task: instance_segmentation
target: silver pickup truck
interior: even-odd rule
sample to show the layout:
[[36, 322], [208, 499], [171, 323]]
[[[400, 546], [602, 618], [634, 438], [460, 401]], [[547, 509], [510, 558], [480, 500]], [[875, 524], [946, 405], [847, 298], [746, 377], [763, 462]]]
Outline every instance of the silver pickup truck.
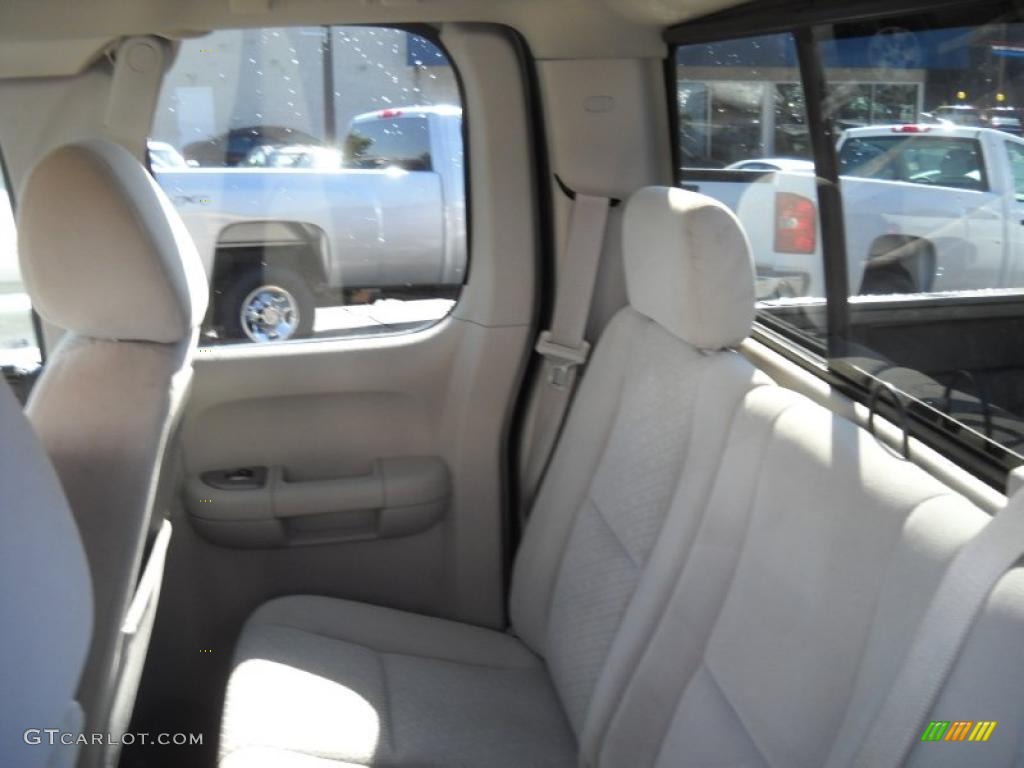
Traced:
[[[844, 131], [837, 146], [843, 197], [849, 287], [853, 294], [904, 294], [1002, 289], [1019, 290], [1024, 284], [1024, 139], [999, 130], [951, 125], [874, 125]], [[823, 297], [825, 292], [814, 169], [790, 166], [781, 170], [684, 172], [686, 186], [723, 201], [737, 213], [753, 243], [758, 272], [758, 298]]]
[[316, 150], [282, 149], [260, 167], [192, 167], [165, 161], [152, 163], [154, 175], [180, 213], [204, 261], [215, 294], [208, 325], [222, 337], [266, 341], [309, 336], [317, 303], [338, 303], [341, 294], [367, 288], [394, 295], [444, 295], [463, 283], [466, 266], [465, 191], [461, 110], [447, 105], [382, 110], [357, 116], [350, 122], [342, 152]]

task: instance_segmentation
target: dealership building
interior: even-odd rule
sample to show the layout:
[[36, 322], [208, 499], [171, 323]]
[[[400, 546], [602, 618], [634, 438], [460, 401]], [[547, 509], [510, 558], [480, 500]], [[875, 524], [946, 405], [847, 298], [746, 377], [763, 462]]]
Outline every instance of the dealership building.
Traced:
[[[944, 105], [961, 104], [982, 107], [1023, 105], [1024, 40], [1011, 40], [1012, 26], [991, 28], [919, 31], [891, 28], [869, 36], [828, 41], [821, 50], [828, 80], [830, 113], [840, 127], [919, 121], [921, 113]], [[677, 86], [679, 94], [680, 158], [683, 165], [715, 167], [756, 156], [810, 157], [802, 93], [794, 43], [789, 35], [772, 35], [718, 43], [683, 46], [677, 50]]]
[[180, 149], [193, 142], [213, 139], [227, 131], [257, 126], [279, 126], [331, 145], [340, 144], [350, 120], [357, 114], [380, 109], [460, 103], [456, 78], [444, 54], [425, 37], [397, 29], [341, 26], [257, 29], [222, 31], [183, 41], [165, 78], [152, 129], [152, 137]]

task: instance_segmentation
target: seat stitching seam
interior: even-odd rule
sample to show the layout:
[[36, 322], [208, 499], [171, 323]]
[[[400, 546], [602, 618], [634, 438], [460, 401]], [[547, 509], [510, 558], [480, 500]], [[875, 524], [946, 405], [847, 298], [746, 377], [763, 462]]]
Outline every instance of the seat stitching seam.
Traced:
[[612, 539], [616, 542], [631, 564], [638, 571], [642, 570], [642, 566], [629, 550], [624, 542], [612, 526], [610, 521], [601, 507], [589, 493], [585, 500], [590, 502], [596, 512], [596, 516], [600, 519], [611, 535]]
[[[486, 664], [448, 659], [444, 657], [400, 651], [380, 651], [368, 645], [352, 640], [348, 640], [312, 630], [276, 622], [266, 621], [262, 626], [272, 626], [298, 632], [344, 644], [355, 646], [379, 655], [399, 656], [424, 660], [443, 662], [462, 666], [493, 670], [534, 670], [539, 666], [509, 666], [494, 664]], [[531, 653], [531, 657], [537, 658]]]
[[[773, 416], [766, 432], [764, 448], [759, 457], [755, 481], [752, 486], [743, 531], [742, 539], [738, 547], [735, 562], [709, 630], [704, 640], [700, 655], [700, 665], [707, 669], [715, 684], [742, 723], [742, 719], [731, 703], [712, 672], [707, 657], [708, 649], [725, 606], [732, 591], [744, 554], [748, 547], [750, 530], [755, 508], [763, 478], [768, 452], [767, 447], [783, 415], [797, 404], [791, 400]], [[673, 717], [686, 691], [699, 670], [699, 666], [690, 676], [677, 699]], [[671, 719], [669, 725], [662, 734], [657, 754], [660, 756], [671, 728]], [[744, 728], [758, 751], [763, 753], [744, 723]], [[709, 504], [714, 492], [714, 483], [709, 492], [706, 504]], [[650, 650], [652, 637], [648, 642], [645, 657]], [[680, 577], [687, 570], [684, 564]], [[716, 483], [718, 475], [716, 471]]]
[[774, 765], [772, 761], [768, 759], [768, 755], [765, 751], [758, 743], [756, 738], [747, 725], [742, 715], [730, 699], [726, 691], [711, 666], [707, 659], [702, 659], [702, 666], [706, 670], [711, 681], [721, 694], [723, 700], [735, 716], [749, 740], [763, 760], [765, 764], [770, 766]]
[[[543, 614], [543, 638], [546, 651], [549, 642], [548, 638], [555, 591], [555, 587], [561, 578], [565, 557], [574, 528], [579, 518], [580, 509], [578, 507], [573, 513], [573, 520], [559, 549], [559, 564], [552, 575], [551, 584]], [[584, 492], [583, 501], [589, 499], [594, 477], [597, 473], [608, 451], [609, 442], [621, 412], [626, 383], [626, 375], [624, 371], [617, 381], [618, 388], [615, 400], [613, 416], [609, 421], [603, 435], [603, 448], [593, 467], [593, 472]], [[641, 324], [638, 334], [645, 334], [654, 321], [627, 305], [633, 313], [633, 321], [639, 320]], [[633, 345], [627, 355], [627, 362], [632, 360], [637, 346]], [[572, 415], [572, 402], [570, 402], [566, 418], [566, 425]], [[555, 444], [553, 458], [560, 448], [561, 434]], [[586, 377], [586, 370], [582, 376]], [[564, 434], [565, 424], [562, 429]]]
[[[758, 488], [764, 471], [767, 451], [763, 451], [758, 459], [757, 480], [753, 485], [748, 503], [747, 517], [743, 532], [743, 538], [738, 550], [736, 562], [724, 591], [724, 596], [716, 612], [702, 650], [700, 658], [702, 664], [706, 666], [705, 654], [725, 604], [732, 589], [743, 553], [746, 548]], [[607, 736], [611, 731], [611, 726], [622, 713], [626, 697], [625, 692], [631, 687], [636, 677], [635, 671], [626, 686], [606, 729], [602, 745], [607, 741]], [[645, 661], [649, 660], [654, 639], [664, 622], [660, 621], [648, 636], [644, 649], [634, 669], [638, 670]], [[797, 403], [791, 400], [773, 416], [765, 433], [766, 439], [771, 437], [780, 418]], [[713, 495], [723, 465], [720, 461], [706, 499], [704, 513], [701, 517], [706, 518], [707, 508]], [[662, 734], [656, 754], [660, 757], [671, 726], [671, 718], [668, 726]], [[696, 670], [686, 682], [677, 698], [673, 717], [686, 690], [696, 673]], [[666, 604], [673, 602], [677, 594], [674, 589]], [[686, 562], [679, 572], [679, 579], [686, 573]], [[700, 536], [700, 527], [696, 535]]]
[[[707, 518], [708, 508], [720, 473], [721, 461], [719, 461], [713, 472], [712, 476], [701, 495], [699, 512], [694, 533], [672, 570], [672, 583], [677, 584], [686, 569], [686, 565], [696, 546], [697, 540]], [[765, 384], [755, 383], [741, 391], [735, 401], [736, 406], [728, 417], [719, 451], [720, 458], [728, 449], [728, 438], [734, 428], [744, 400], [754, 391]], [[677, 476], [674, 489], [668, 503], [662, 530], [667, 526], [675, 505], [675, 501], [686, 473], [684, 464], [693, 451], [698, 429], [691, 429], [688, 437], [687, 448]], [[620, 691], [620, 700], [604, 723], [603, 733], [597, 737], [596, 753], [600, 754], [611, 726], [621, 710], [622, 693], [630, 686], [634, 674], [630, 674]], [[723, 359], [720, 352], [703, 359], [709, 362], [699, 374], [698, 397], [711, 379], [713, 361]], [[647, 636], [646, 644], [636, 655], [635, 670], [647, 655], [653, 638], [662, 622], [656, 619]], [[671, 590], [661, 605], [664, 611], [672, 601], [674, 590]], [[623, 631], [621, 624], [615, 636], [619, 637]], [[771, 429], [774, 424], [780, 413], [773, 418]], [[764, 468], [759, 466], [758, 473], [762, 472]]]
[[[844, 730], [849, 719], [852, 715], [851, 710], [858, 689], [857, 685], [861, 678], [868, 648], [871, 644], [875, 628], [878, 626], [880, 605], [885, 592], [884, 584], [895, 562], [894, 555], [899, 545], [900, 537], [896, 536], [887, 554], [888, 558], [886, 573], [881, 580], [883, 588], [878, 591], [873, 602], [871, 617], [864, 640], [859, 650], [857, 663], [854, 674], [854, 683], [848, 696], [829, 754], [829, 760], [840, 744], [840, 737], [844, 736]], [[942, 491], [927, 497], [911, 505], [903, 518], [903, 525], [916, 512], [923, 506], [935, 500], [952, 496], [949, 491]], [[867, 730], [861, 730], [863, 735]]]
[[387, 668], [387, 656], [390, 654], [380, 653], [375, 653], [378, 659], [382, 683], [383, 715], [384, 713], [388, 739], [390, 743], [392, 755], [398, 756], [397, 741], [397, 731], [396, 722], [393, 716], [390, 686], [390, 680]]

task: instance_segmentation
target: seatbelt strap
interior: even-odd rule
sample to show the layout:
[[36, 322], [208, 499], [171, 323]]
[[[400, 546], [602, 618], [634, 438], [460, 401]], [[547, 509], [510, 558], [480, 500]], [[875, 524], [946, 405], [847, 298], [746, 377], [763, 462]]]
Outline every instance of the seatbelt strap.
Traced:
[[904, 764], [913, 746], [920, 738], [924, 724], [953, 667], [975, 619], [996, 583], [1024, 554], [1024, 494], [1018, 492], [989, 523], [954, 556], [928, 607], [905, 659], [852, 764], [857, 768], [897, 768]]
[[578, 367], [586, 363], [591, 346], [584, 339], [604, 237], [610, 198], [576, 193], [571, 212], [566, 250], [556, 287], [554, 314], [550, 328], [539, 335], [534, 349], [544, 358], [539, 387], [535, 392], [520, 456], [520, 498], [524, 512], [530, 507], [550, 458], [575, 387]]

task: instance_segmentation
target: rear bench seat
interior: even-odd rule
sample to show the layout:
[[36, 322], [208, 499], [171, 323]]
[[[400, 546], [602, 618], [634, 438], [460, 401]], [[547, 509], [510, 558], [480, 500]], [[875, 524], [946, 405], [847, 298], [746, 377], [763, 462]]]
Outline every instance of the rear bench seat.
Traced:
[[[554, 766], [583, 764], [609, 766], [844, 766], [850, 764], [951, 555], [986, 522], [984, 514], [919, 469], [891, 455], [862, 430], [763, 378], [730, 349], [749, 333], [754, 283], [747, 242], [733, 216], [715, 202], [683, 191], [651, 188], [634, 194], [624, 214], [624, 248], [630, 305], [614, 318], [595, 351], [530, 520], [513, 575], [510, 634], [347, 601], [293, 596], [264, 604], [243, 628], [227, 696], [221, 743], [221, 766]], [[999, 720], [988, 743], [921, 744], [910, 757], [913, 765], [1007, 765], [1020, 758], [1020, 725], [1024, 720], [1024, 574], [1018, 568], [1004, 575], [982, 613], [934, 710], [938, 720]]]
[[281, 765], [289, 752], [363, 764], [406, 765], [542, 766], [576, 765], [578, 740], [604, 660], [648, 560], [675, 560], [681, 533], [659, 538], [676, 487], [684, 488], [676, 507], [691, 507], [693, 515], [678, 515], [685, 528], [705, 504], [733, 414], [744, 394], [761, 379], [747, 360], [729, 350], [749, 335], [753, 314], [753, 274], [749, 246], [733, 214], [710, 199], [677, 190], [647, 189], [636, 194], [628, 206], [624, 235], [629, 305], [613, 318], [596, 348], [536, 502], [515, 567], [511, 598], [513, 635], [346, 601], [311, 597], [289, 597], [270, 602], [255, 612], [242, 632], [228, 689], [221, 739], [222, 766]]

